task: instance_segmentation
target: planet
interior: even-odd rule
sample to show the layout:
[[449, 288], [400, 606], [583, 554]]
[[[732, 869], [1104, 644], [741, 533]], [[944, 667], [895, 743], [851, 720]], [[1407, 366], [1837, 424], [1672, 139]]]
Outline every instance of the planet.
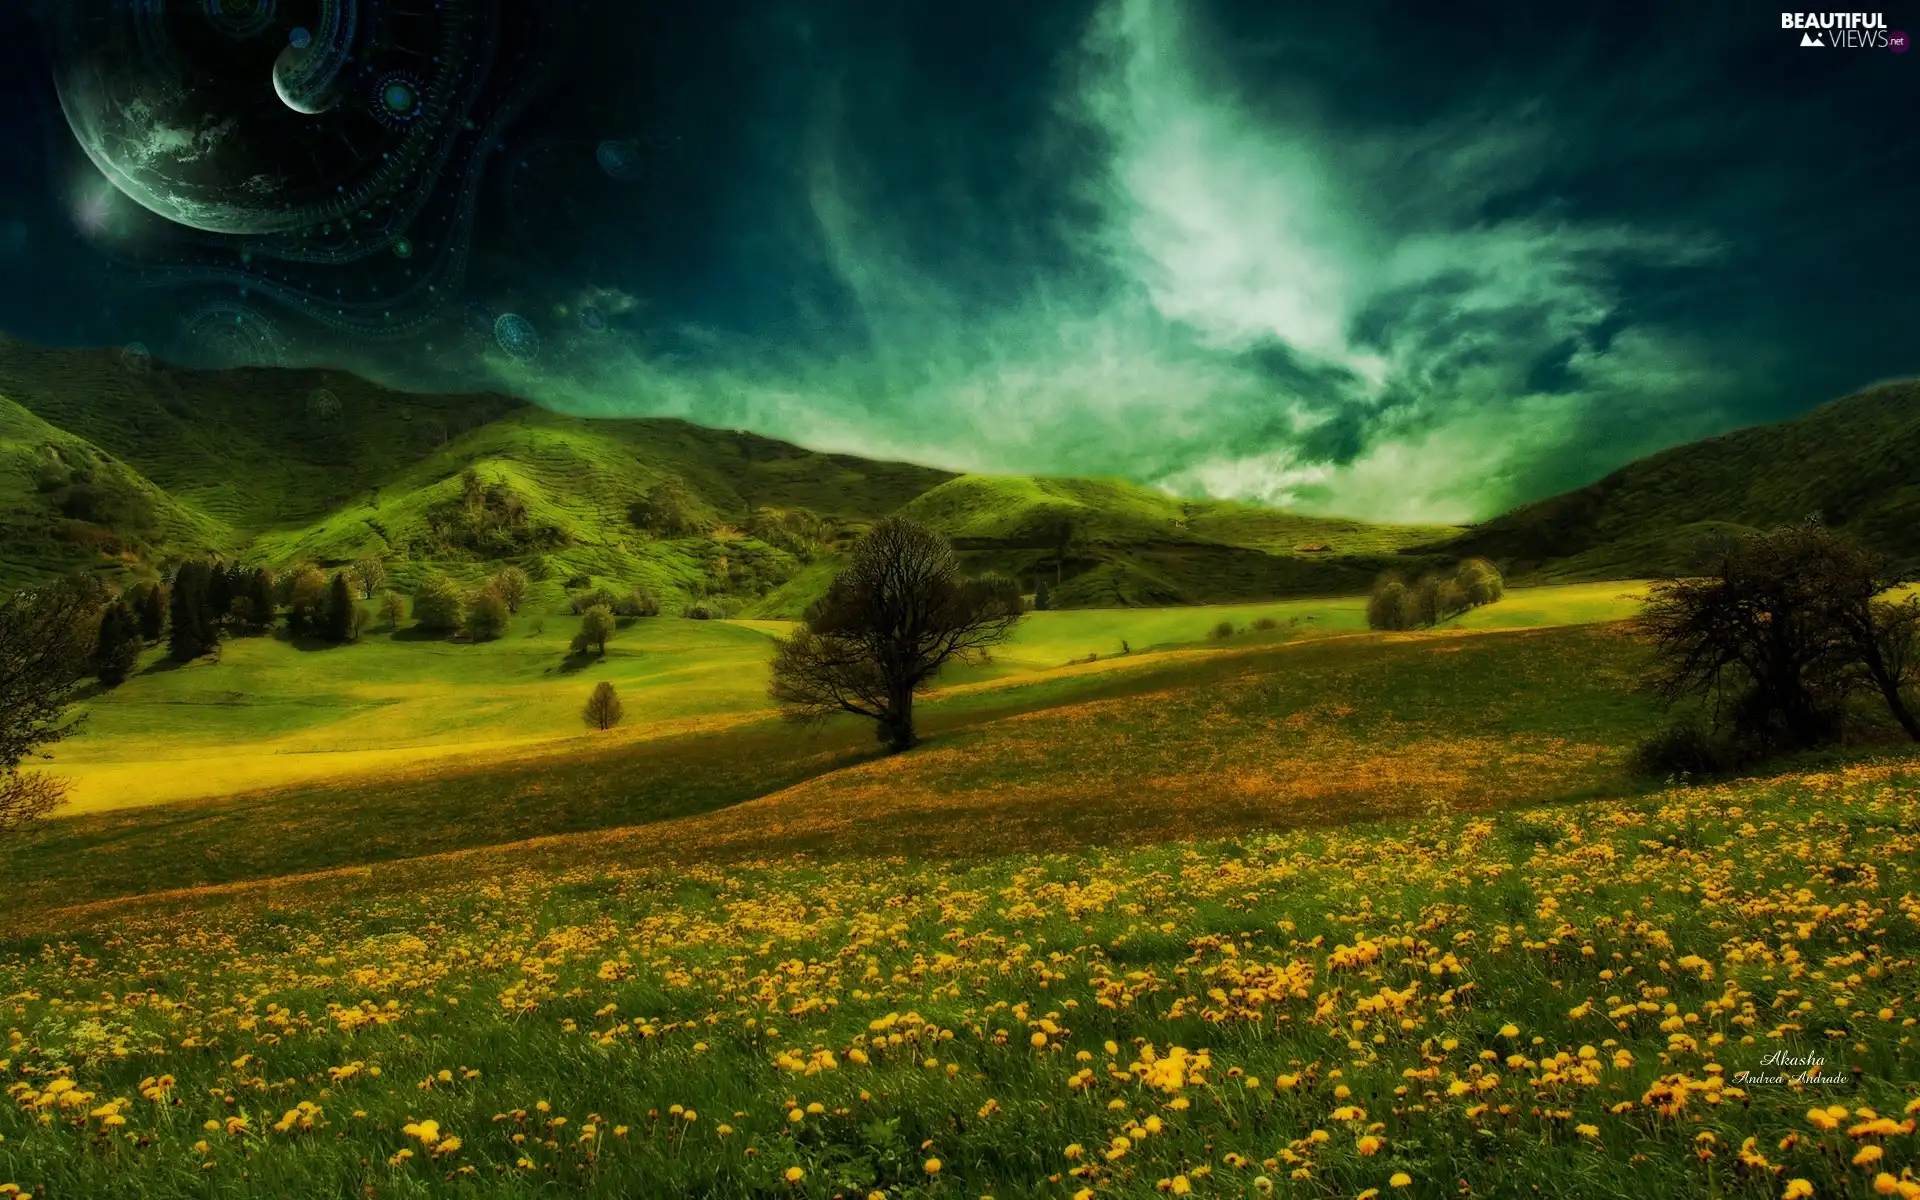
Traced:
[[351, 53], [357, 22], [357, 0], [321, 0], [318, 37], [306, 27], [295, 28], [289, 36], [289, 45], [278, 54], [271, 75], [276, 94], [289, 109], [305, 115], [319, 115], [338, 104], [338, 79]]
[[540, 346], [539, 336], [530, 321], [516, 313], [504, 313], [497, 319], [494, 329], [495, 341], [502, 351], [518, 361], [529, 361], [538, 356]]
[[[56, 92], [74, 139], [109, 182], [144, 208], [183, 227], [226, 235], [274, 235], [314, 230], [346, 212], [370, 211], [421, 186], [419, 170], [464, 111], [453, 105], [476, 90], [483, 75], [456, 48], [474, 43], [475, 0], [441, 0], [387, 41], [372, 42], [376, 0], [65, 0], [48, 6]], [[373, 85], [400, 63], [428, 62], [425, 76], [407, 79], [410, 95], [397, 128]]]
[[642, 156], [638, 147], [633, 142], [613, 140], [602, 141], [596, 150], [596, 160], [604, 172], [612, 178], [624, 181], [636, 178], [643, 170]]

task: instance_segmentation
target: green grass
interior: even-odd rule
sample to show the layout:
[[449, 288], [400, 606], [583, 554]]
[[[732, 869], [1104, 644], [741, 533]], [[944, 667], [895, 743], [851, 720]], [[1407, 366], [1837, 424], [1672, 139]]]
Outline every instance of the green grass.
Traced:
[[[1071, 667], [953, 680], [918, 706], [925, 745], [906, 756], [879, 760], [869, 724], [847, 719], [810, 734], [779, 723], [762, 706], [766, 636], [760, 629], [689, 621], [641, 622], [626, 636], [656, 644], [554, 684], [535, 682], [538, 659], [501, 645], [431, 648], [435, 654], [478, 653], [408, 683], [394, 664], [426, 647], [401, 644], [309, 653], [265, 642], [228, 650], [229, 662], [142, 676], [104, 703], [58, 762], [81, 775], [79, 810], [0, 844], [0, 870], [11, 882], [2, 910], [340, 867], [534, 837], [712, 814], [713, 826], [681, 822], [674, 837], [749, 854], [807, 845], [881, 845], [909, 826], [927, 843], [954, 844], [978, 834], [972, 810], [996, 795], [1028, 794], [1026, 844], [1042, 844], [1056, 832], [1105, 827], [1122, 840], [1180, 829], [1320, 823], [1337, 813], [1414, 811], [1437, 793], [1507, 803], [1627, 786], [1624, 753], [1654, 722], [1651, 704], [1629, 690], [1638, 647], [1591, 628], [1189, 645]], [[628, 708], [664, 718], [610, 734], [587, 734], [574, 714], [599, 670], [620, 679]], [[226, 703], [253, 671], [271, 673], [276, 659], [329, 684], [312, 702]], [[542, 710], [515, 687], [552, 698], [556, 738], [523, 746], [503, 739], [501, 704], [528, 715]], [[228, 758], [268, 770], [217, 789], [241, 795], [156, 804], [179, 779], [219, 786]], [[207, 715], [257, 732], [176, 745], [166, 727], [217, 729]], [[91, 770], [150, 790], [148, 803], [86, 791]], [[1145, 796], [1178, 793], [1158, 815], [1122, 812]], [[673, 638], [696, 666], [691, 675], [660, 661]], [[417, 748], [389, 753], [393, 744], [449, 737], [451, 753]], [[335, 769], [314, 771], [324, 745], [337, 745]]]
[[[1911, 1035], [1920, 933], [1909, 916], [1920, 855], [1920, 775], [1911, 763], [1488, 816], [1431, 811], [1419, 819], [1138, 847], [1035, 852], [996, 844], [957, 862], [900, 840], [891, 854], [719, 864], [647, 853], [574, 865], [536, 846], [243, 891], [118, 905], [0, 944], [10, 996], [0, 1172], [36, 1196], [155, 1200], [209, 1196], [602, 1196], [1018, 1198], [1313, 1195], [1501, 1195], [1539, 1179], [1561, 1197], [1777, 1196], [1792, 1178], [1825, 1195], [1869, 1195], [1874, 1172], [1908, 1168], [1920, 1051]], [[1771, 1051], [1817, 1056], [1845, 1084], [1793, 1087], [1752, 1081]], [[1838, 1104], [1838, 1129], [1826, 1133], [1805, 1114]], [[1886, 1157], [1863, 1170], [1849, 1163], [1867, 1145]], [[1808, 963], [1870, 964], [1812, 977]], [[1743, 1143], [1767, 1164], [1737, 1169]], [[1895, 1131], [1862, 1131], [1871, 1109]]]
[[[469, 646], [374, 628], [360, 644], [336, 647], [272, 636], [228, 639], [218, 660], [175, 665], [154, 649], [128, 683], [85, 702], [82, 732], [59, 746], [53, 768], [76, 780], [75, 811], [90, 811], [419, 767], [450, 755], [571, 751], [584, 733], [579, 711], [594, 685], [605, 679], [620, 691], [630, 730], [716, 728], [766, 711], [767, 639], [790, 626], [781, 622], [734, 623], [661, 617], [624, 623], [603, 659], [570, 659], [567, 646], [578, 621], [564, 611], [557, 586], [547, 584], [498, 641]], [[941, 686], [1014, 683], [1088, 659], [1113, 660], [1126, 644], [1134, 655], [1191, 647], [1238, 649], [1363, 630], [1362, 604], [1356, 597], [1167, 609], [1073, 610], [1030, 614], [989, 665], [951, 667]], [[1628, 613], [1620, 586], [1519, 590], [1501, 603], [1461, 619], [1476, 627], [1521, 627], [1616, 619]], [[1210, 631], [1224, 620], [1237, 629], [1233, 637], [1214, 641]]]
[[1637, 461], [1584, 488], [1524, 506], [1485, 523], [1444, 547], [1449, 552], [1487, 555], [1509, 566], [1509, 574], [1546, 582], [1687, 572], [1694, 564], [1694, 546], [1705, 536], [1718, 532], [1768, 528], [1814, 515], [1913, 566], [1920, 561], [1920, 385], [1898, 382], [1826, 404], [1795, 420], [1742, 430], [1668, 450]]
[[[750, 567], [724, 597], [732, 609], [763, 617], [796, 617], [824, 586], [843, 547], [875, 518], [900, 510], [952, 536], [970, 570], [1008, 573], [1030, 585], [1053, 575], [1061, 608], [1226, 602], [1359, 591], [1386, 565], [1421, 565], [1398, 552], [1459, 532], [1451, 527], [1391, 527], [1283, 513], [1242, 504], [1184, 500], [1116, 480], [962, 476], [919, 466], [816, 453], [748, 433], [705, 429], [676, 420], [591, 420], [547, 412], [501, 396], [428, 396], [390, 391], [336, 371], [130, 371], [113, 351], [39, 350], [0, 340], [0, 399], [20, 406], [0, 418], [0, 499], [32, 491], [43, 445], [75, 445], [118, 460], [115, 469], [158, 515], [134, 528], [110, 515], [58, 528], [38, 500], [32, 536], [0, 544], [0, 585], [79, 565], [136, 573], [168, 558], [209, 552], [279, 567], [310, 561], [333, 565], [371, 554], [389, 558], [402, 588], [436, 568], [473, 580], [498, 563], [430, 543], [431, 513], [458, 497], [464, 470], [513, 489], [533, 526], [562, 531], [563, 542], [517, 556], [537, 579], [588, 575], [621, 588], [644, 583], [677, 607], [701, 597], [715, 558]], [[806, 509], [830, 526], [812, 562], [734, 533], [656, 540], [628, 522], [633, 501], [670, 476], [722, 521], [745, 527], [752, 508]], [[1063, 562], [1047, 522], [1069, 516], [1077, 530]], [[319, 419], [308, 400], [322, 390], [339, 401], [339, 416]]]

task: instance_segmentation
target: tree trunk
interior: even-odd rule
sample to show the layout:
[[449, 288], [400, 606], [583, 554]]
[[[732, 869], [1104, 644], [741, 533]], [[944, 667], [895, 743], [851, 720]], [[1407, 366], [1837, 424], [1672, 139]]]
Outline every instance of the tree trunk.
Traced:
[[911, 748], [917, 743], [913, 717], [913, 690], [895, 687], [889, 698], [888, 715], [883, 724], [889, 753], [898, 753]]
[[1913, 742], [1920, 742], [1920, 725], [1900, 694], [1900, 682], [1893, 674], [1873, 637], [1873, 631], [1870, 625], [1863, 647], [1864, 664], [1895, 719]]

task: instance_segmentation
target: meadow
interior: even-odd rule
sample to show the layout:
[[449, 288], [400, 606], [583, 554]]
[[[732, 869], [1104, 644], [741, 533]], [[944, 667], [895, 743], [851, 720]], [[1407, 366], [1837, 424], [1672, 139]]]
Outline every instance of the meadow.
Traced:
[[[611, 643], [605, 659], [569, 660], [567, 644], [575, 625], [556, 587], [548, 586], [499, 641], [468, 646], [420, 638], [409, 628], [370, 630], [360, 644], [336, 647], [297, 643], [280, 636], [229, 639], [217, 660], [178, 665], [151, 650], [143, 669], [117, 690], [88, 699], [81, 733], [59, 747], [51, 768], [74, 781], [71, 811], [77, 813], [412, 770], [435, 762], [512, 759], [545, 752], [575, 754], [591, 747], [578, 714], [585, 696], [600, 679], [619, 688], [630, 729], [649, 738], [696, 733], [765, 718], [768, 638], [791, 628], [791, 621], [647, 619], [628, 623]], [[948, 671], [942, 685], [1028, 684], [1080, 661], [1196, 648], [1229, 649], [1365, 630], [1363, 607], [1358, 598], [1320, 598], [1257, 604], [1032, 613], [991, 664]], [[1541, 627], [1616, 619], [1631, 612], [1635, 585], [1613, 583], [1516, 590], [1506, 602], [1457, 617], [1449, 628]], [[1215, 643], [1208, 633], [1224, 620], [1240, 633]], [[1263, 617], [1276, 625], [1266, 633], [1250, 628]]]
[[[851, 856], [621, 864], [593, 837], [475, 852], [227, 892], [135, 899], [64, 917], [7, 943], [0, 1175], [22, 1194], [99, 1197], [520, 1195], [1005, 1197], [1578, 1195], [1913, 1196], [1920, 932], [1920, 772], [1909, 762], [1494, 814], [1433, 811], [1414, 819], [1144, 847], [1093, 846], [1036, 854], [985, 833], [974, 858]], [[1817, 1067], [1769, 1067], [1775, 1052]]]
[[[1554, 1196], [1920, 1196], [1914, 1133], [1920, 1114], [1920, 761], [1857, 751], [1746, 780], [1696, 785], [1635, 776], [1630, 751], [1665, 718], [1639, 686], [1646, 650], [1620, 626], [1639, 589], [1616, 583], [1518, 590], [1435, 631], [1367, 633], [1358, 600], [1033, 613], [992, 662], [946, 676], [921, 705], [922, 747], [889, 758], [859, 721], [795, 730], [764, 707], [764, 657], [782, 622], [640, 619], [621, 631], [606, 659], [560, 666], [567, 620], [523, 614], [504, 640], [472, 647], [384, 634], [332, 651], [265, 637], [229, 641], [219, 662], [146, 671], [91, 705], [89, 728], [60, 751], [89, 802], [0, 845], [0, 1195], [130, 1197], [499, 1195], [934, 1198]], [[603, 677], [627, 697], [629, 724], [603, 735], [579, 732], [578, 702]]]

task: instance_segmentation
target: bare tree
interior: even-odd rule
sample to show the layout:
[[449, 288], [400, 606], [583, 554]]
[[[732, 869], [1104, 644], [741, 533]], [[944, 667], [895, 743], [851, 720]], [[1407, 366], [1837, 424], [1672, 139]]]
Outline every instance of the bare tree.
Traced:
[[1920, 741], [1920, 730], [1901, 692], [1913, 683], [1920, 609], [1881, 598], [1902, 577], [1840, 533], [1811, 521], [1723, 544], [1705, 577], [1656, 581], [1637, 624], [1655, 647], [1658, 662], [1650, 684], [1669, 704], [1691, 696], [1707, 700], [1716, 727], [1729, 727], [1759, 751], [1812, 745], [1838, 734], [1848, 696], [1867, 687], [1877, 691], [1905, 732]]
[[505, 603], [510, 613], [517, 614], [525, 601], [530, 584], [529, 578], [525, 571], [516, 566], [508, 566], [496, 574], [491, 582], [492, 588]]
[[378, 557], [368, 556], [356, 561], [351, 568], [352, 577], [357, 584], [363, 599], [371, 600], [378, 589], [386, 582], [388, 575], [385, 564]]
[[849, 563], [810, 610], [803, 628], [777, 643], [770, 694], [788, 719], [810, 722], [841, 711], [875, 720], [879, 738], [894, 752], [914, 746], [913, 698], [950, 660], [974, 660], [1009, 637], [1023, 614], [1017, 583], [1000, 579], [962, 580], [952, 547], [938, 534], [904, 518], [889, 517], [876, 524], [851, 552]]
[[587, 723], [597, 729], [607, 730], [620, 722], [625, 712], [612, 683], [603, 680], [596, 686], [590, 696], [583, 714]]
[[22, 760], [43, 756], [43, 748], [67, 737], [79, 723], [63, 721], [76, 683], [87, 669], [97, 635], [94, 619], [106, 596], [96, 581], [77, 577], [16, 593], [0, 601], [0, 831], [12, 831], [52, 810], [64, 797], [65, 781], [42, 774], [19, 771]]

